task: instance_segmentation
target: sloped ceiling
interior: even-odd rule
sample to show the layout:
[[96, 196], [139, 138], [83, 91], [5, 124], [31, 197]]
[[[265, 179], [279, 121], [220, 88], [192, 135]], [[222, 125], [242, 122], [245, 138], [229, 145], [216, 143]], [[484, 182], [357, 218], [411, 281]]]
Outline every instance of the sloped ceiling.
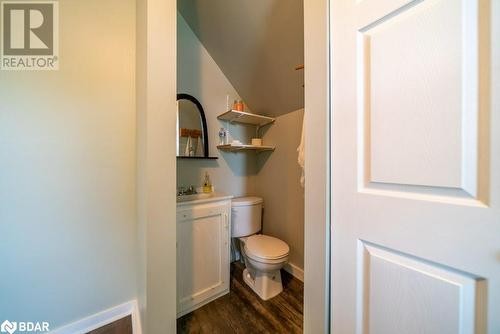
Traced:
[[303, 70], [297, 71], [293, 68], [304, 62], [303, 19], [303, 0], [178, 0], [178, 9], [207, 50], [252, 111], [256, 113], [277, 116], [304, 107]]

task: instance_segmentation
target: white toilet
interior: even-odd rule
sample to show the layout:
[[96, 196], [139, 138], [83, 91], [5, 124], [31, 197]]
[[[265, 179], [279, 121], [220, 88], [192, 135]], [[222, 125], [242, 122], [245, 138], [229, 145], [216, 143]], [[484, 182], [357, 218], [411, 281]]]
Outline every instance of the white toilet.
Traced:
[[232, 199], [232, 237], [240, 240], [240, 249], [244, 258], [246, 268], [243, 273], [243, 279], [262, 300], [267, 300], [279, 294], [283, 289], [281, 278], [280, 270], [288, 260], [289, 254], [289, 246], [280, 239], [256, 233], [261, 230], [262, 206], [263, 202], [262, 198], [256, 197], [241, 197]]

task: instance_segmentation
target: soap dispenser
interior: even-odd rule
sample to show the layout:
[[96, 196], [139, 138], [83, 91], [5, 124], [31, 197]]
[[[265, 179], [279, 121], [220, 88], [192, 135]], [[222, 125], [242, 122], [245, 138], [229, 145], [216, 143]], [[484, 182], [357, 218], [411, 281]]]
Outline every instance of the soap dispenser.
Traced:
[[208, 172], [206, 172], [205, 175], [205, 177], [203, 185], [203, 192], [206, 193], [211, 193], [212, 191], [212, 186]]

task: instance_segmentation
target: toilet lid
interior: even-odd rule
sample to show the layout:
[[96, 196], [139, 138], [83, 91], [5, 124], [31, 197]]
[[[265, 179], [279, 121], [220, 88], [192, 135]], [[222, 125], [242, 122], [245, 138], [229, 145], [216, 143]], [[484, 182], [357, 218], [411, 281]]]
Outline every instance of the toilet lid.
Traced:
[[250, 196], [248, 197], [243, 197], [233, 198], [232, 201], [232, 207], [247, 206], [249, 206], [263, 203], [263, 199], [259, 197]]
[[245, 244], [245, 250], [247, 254], [251, 255], [256, 256], [263, 259], [275, 259], [283, 257], [288, 255], [290, 249], [288, 245], [280, 239], [269, 236], [258, 234], [260, 235], [253, 235], [247, 238]]

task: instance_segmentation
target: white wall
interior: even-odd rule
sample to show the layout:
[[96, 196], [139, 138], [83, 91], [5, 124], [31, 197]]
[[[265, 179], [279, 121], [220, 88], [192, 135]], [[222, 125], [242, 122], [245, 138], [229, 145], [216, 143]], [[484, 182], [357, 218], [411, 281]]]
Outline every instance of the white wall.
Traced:
[[176, 170], [175, 166], [176, 116], [176, 0], [137, 0], [138, 37], [137, 49], [138, 53], [137, 72], [138, 152], [138, 209], [139, 259], [139, 297], [143, 328], [143, 332], [150, 334], [163, 333], [175, 333], [176, 329], [176, 204], [175, 181]]
[[297, 162], [298, 155], [297, 148], [300, 143], [304, 110], [300, 109], [277, 117], [275, 123], [268, 127], [263, 138], [265, 145], [276, 145], [276, 151], [267, 153], [260, 153], [258, 161], [258, 170], [256, 186], [256, 194], [263, 197], [265, 205], [264, 214], [264, 233], [284, 240], [290, 247], [290, 263], [302, 269], [304, 268], [304, 189], [300, 184], [301, 170]]
[[[227, 102], [227, 95], [229, 95], [231, 104], [234, 99], [240, 99], [238, 94], [207, 51], [189, 27], [181, 15], [178, 14], [178, 50], [177, 89], [178, 93], [184, 93], [192, 95], [198, 99], [204, 108], [207, 120], [209, 140], [209, 150], [211, 156], [218, 156], [219, 160], [194, 160], [178, 159], [177, 164], [177, 186], [201, 185], [206, 171], [209, 173], [216, 190], [237, 196], [246, 195], [255, 191], [253, 179], [256, 173], [256, 158], [253, 152], [247, 153], [227, 153], [218, 151], [216, 147], [219, 139], [218, 135], [219, 129], [226, 124], [217, 120], [217, 116], [225, 111]], [[254, 128], [235, 125], [231, 125], [230, 130], [233, 137], [243, 141], [248, 141], [255, 132]]]
[[136, 248], [135, 161], [135, 0], [65, 0], [60, 2], [60, 70], [53, 72], [0, 72], [0, 240], [0, 318], [16, 321], [49, 321], [52, 329], [136, 297]]

